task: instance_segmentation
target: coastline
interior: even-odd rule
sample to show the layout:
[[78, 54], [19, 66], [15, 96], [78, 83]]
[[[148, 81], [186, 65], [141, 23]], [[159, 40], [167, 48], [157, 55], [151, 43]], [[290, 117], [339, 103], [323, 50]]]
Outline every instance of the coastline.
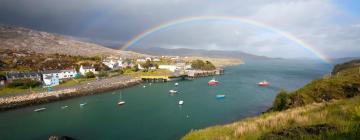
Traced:
[[5, 97], [0, 97], [0, 112], [27, 106], [42, 104], [57, 101], [68, 99], [76, 97], [84, 96], [102, 93], [108, 91], [125, 88], [137, 85], [143, 82], [141, 79], [128, 76], [119, 76], [110, 78], [98, 80], [93, 82], [90, 82], [86, 84], [78, 85], [58, 90], [50, 92], [46, 92], [27, 94]]

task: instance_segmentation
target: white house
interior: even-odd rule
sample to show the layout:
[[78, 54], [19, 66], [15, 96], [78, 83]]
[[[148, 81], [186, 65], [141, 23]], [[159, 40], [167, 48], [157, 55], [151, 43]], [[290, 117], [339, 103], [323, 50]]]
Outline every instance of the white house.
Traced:
[[172, 72], [175, 72], [177, 70], [177, 66], [175, 65], [159, 65], [159, 69], [166, 69]]
[[79, 70], [80, 74], [83, 75], [84, 75], [89, 72], [93, 72], [94, 74], [98, 73], [95, 71], [95, 67], [91, 66], [82, 66], [82, 64]]
[[121, 68], [123, 67], [123, 62], [121, 58], [117, 59], [108, 59], [103, 61], [102, 63], [110, 68], [110, 69]]
[[62, 79], [75, 78], [78, 73], [77, 72], [75, 69], [63, 69], [65, 70], [60, 70], [59, 79]]
[[153, 58], [152, 61], [157, 62], [161, 61], [160, 60], [160, 59], [156, 57], [157, 58]]
[[60, 75], [61, 71], [57, 70], [49, 70], [47, 71], [43, 71], [42, 74], [42, 78], [45, 86], [51, 86], [49, 87], [59, 85], [60, 81]]
[[139, 58], [135, 61], [140, 62], [146, 62], [146, 59], [144, 58]]

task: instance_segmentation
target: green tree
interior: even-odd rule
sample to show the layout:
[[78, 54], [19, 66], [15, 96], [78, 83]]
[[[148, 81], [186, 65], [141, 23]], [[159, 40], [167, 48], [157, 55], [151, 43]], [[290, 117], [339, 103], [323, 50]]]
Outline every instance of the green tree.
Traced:
[[280, 111], [285, 110], [289, 108], [291, 104], [291, 99], [289, 94], [284, 90], [282, 90], [276, 97], [274, 101], [273, 105], [271, 109], [273, 111]]
[[86, 74], [85, 72], [85, 77], [88, 78], [95, 78], [95, 74], [92, 72], [87, 72]]

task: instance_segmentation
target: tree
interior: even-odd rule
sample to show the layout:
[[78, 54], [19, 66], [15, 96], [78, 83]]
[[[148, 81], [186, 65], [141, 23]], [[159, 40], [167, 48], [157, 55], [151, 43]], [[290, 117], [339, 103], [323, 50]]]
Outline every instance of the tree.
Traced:
[[273, 111], [280, 111], [288, 109], [290, 107], [291, 101], [290, 95], [284, 90], [282, 90], [276, 97], [274, 101], [273, 106], [271, 109]]
[[192, 68], [202, 70], [214, 70], [216, 67], [209, 61], [205, 61], [205, 62], [201, 60], [195, 60], [191, 62]]
[[100, 77], [107, 77], [108, 75], [108, 73], [104, 71], [99, 71], [101, 72], [97, 75]]
[[86, 74], [85, 72], [85, 77], [88, 78], [95, 78], [95, 74], [92, 72], [87, 72]]

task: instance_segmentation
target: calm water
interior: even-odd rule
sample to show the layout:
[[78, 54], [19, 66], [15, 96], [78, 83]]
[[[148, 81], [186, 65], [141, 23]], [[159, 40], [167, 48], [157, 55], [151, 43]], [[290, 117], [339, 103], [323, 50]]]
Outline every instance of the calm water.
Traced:
[[[320, 77], [329, 72], [332, 66], [318, 63], [310, 63], [291, 61], [277, 60], [275, 61], [249, 62], [243, 65], [230, 67], [226, 68], [226, 74], [221, 76], [216, 77], [221, 83], [217, 86], [208, 86], [207, 83], [212, 77], [201, 78], [191, 81], [177, 81], [180, 85], [176, 88], [173, 82], [153, 84], [145, 88], [139, 86], [97, 95], [77, 98], [46, 104], [19, 109], [0, 113], [0, 140], [15, 139], [46, 139], [51, 135], [65, 135], [70, 136], [76, 139], [97, 140], [102, 139], [129, 139], [133, 140], [142, 139], [154, 139], [159, 140], [178, 139], [192, 129], [197, 129], [217, 124], [222, 124], [232, 122], [248, 116], [253, 116], [259, 114], [270, 106], [277, 92], [281, 89], [294, 90], [302, 86], [312, 80]], [[259, 88], [256, 83], [264, 79], [268, 80], [272, 85], [267, 88]], [[120, 91], [122, 94], [122, 98], [126, 101], [126, 105], [120, 107], [116, 105], [118, 104]], [[226, 98], [222, 100], [216, 100], [215, 94], [226, 94]], [[33, 112], [33, 109], [44, 107], [49, 108], [43, 112]], [[171, 89], [175, 89], [181, 92], [175, 95], [171, 95], [167, 92]], [[184, 105], [178, 106], [178, 100], [184, 100]], [[80, 108], [79, 104], [87, 102], [86, 106]], [[66, 104], [69, 108], [63, 109], [59, 109]]]

